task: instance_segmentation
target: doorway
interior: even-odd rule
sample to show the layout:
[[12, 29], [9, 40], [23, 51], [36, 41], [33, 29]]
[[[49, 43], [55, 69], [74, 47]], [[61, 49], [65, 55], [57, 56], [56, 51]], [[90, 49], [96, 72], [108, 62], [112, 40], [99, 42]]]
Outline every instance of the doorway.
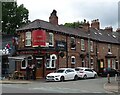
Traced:
[[37, 68], [36, 73], [36, 78], [43, 78], [44, 76], [44, 61], [43, 57], [36, 57], [36, 62], [37, 60], [36, 65]]

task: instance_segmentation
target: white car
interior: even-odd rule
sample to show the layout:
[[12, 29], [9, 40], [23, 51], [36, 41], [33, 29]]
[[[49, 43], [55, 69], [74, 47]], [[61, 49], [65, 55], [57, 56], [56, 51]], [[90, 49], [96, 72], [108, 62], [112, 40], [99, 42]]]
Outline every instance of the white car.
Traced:
[[61, 68], [52, 73], [49, 73], [46, 77], [46, 81], [58, 81], [71, 80], [77, 80], [78, 79], [77, 72], [76, 73], [75, 69], [69, 68]]
[[75, 70], [76, 71], [79, 78], [85, 78], [83, 79], [90, 78], [96, 78], [97, 77], [97, 73], [93, 70], [91, 68], [83, 67], [76, 67]]

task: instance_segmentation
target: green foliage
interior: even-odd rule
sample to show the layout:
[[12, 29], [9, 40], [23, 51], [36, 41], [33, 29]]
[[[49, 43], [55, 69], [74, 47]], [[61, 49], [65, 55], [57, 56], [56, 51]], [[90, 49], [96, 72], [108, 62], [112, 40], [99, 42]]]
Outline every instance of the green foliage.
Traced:
[[69, 27], [73, 28], [77, 28], [83, 23], [78, 21], [76, 22], [70, 23], [66, 23], [63, 25]]
[[18, 7], [17, 2], [2, 2], [2, 32], [6, 34], [14, 34], [16, 29], [17, 28], [18, 28], [25, 24], [29, 22], [28, 17], [29, 11], [25, 8], [23, 4], [19, 6]]

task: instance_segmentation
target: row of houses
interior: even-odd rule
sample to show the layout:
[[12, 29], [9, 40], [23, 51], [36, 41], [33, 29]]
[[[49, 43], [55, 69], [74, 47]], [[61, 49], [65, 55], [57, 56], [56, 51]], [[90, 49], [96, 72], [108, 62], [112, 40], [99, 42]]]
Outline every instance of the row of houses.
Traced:
[[100, 23], [98, 19], [92, 21], [91, 24], [85, 20], [84, 21], [82, 25], [81, 24], [79, 28], [71, 28], [63, 26], [58, 24], [58, 19], [57, 12], [55, 9], [50, 15], [49, 20], [49, 22], [38, 19], [37, 19], [22, 27], [16, 30], [18, 40], [13, 43], [13, 44], [16, 48], [16, 55], [9, 57], [10, 60], [14, 60], [16, 65], [15, 66], [15, 70], [25, 73], [25, 70], [28, 64], [33, 65], [31, 64], [35, 64], [37, 68], [37, 70], [36, 74], [37, 78], [44, 78], [48, 73], [53, 71], [61, 67], [73, 67], [71, 68], [78, 67], [87, 67], [95, 69], [99, 74], [104, 68], [108, 68], [109, 67], [114, 68], [118, 70], [120, 70], [120, 53], [119, 55], [120, 49], [120, 40], [119, 42], [120, 34], [120, 30], [115, 31], [114, 32], [112, 27], [106, 27], [105, 29], [101, 29], [100, 27]]

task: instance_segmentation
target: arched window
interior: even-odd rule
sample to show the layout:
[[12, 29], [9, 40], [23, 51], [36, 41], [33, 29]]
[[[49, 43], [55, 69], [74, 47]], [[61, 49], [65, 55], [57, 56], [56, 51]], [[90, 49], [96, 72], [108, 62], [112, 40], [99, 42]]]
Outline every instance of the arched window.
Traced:
[[55, 54], [51, 54], [53, 55], [50, 55], [50, 59], [46, 59], [46, 68], [56, 68], [56, 62], [57, 56]]
[[71, 56], [71, 64], [75, 64], [76, 63], [75, 60], [75, 56]]

